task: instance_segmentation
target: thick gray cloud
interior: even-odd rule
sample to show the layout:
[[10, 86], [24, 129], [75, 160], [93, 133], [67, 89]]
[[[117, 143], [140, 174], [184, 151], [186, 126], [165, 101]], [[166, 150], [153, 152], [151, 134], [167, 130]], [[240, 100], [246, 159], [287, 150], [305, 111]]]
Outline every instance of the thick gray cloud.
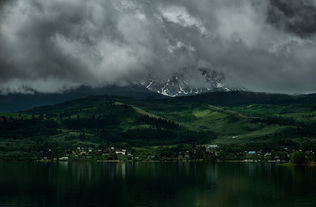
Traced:
[[178, 72], [185, 71], [192, 76], [192, 84], [203, 84], [194, 74], [200, 67], [213, 69], [226, 75], [225, 83], [228, 87], [243, 88], [256, 91], [300, 93], [316, 92], [316, 41], [316, 0], [201, 0], [197, 1], [187, 0], [38, 0], [8, 0], [0, 2], [0, 93], [29, 92], [35, 91], [42, 92], [56, 92], [84, 85], [96, 87], [112, 84], [124, 85], [142, 80], [148, 76], [163, 79], [167, 78]]

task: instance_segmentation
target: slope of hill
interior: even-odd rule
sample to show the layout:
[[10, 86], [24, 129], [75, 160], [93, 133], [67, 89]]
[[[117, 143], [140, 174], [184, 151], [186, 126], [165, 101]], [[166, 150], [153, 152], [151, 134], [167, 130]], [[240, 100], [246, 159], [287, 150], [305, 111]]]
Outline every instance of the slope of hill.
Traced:
[[0, 140], [36, 140], [42, 142], [50, 142], [54, 140], [58, 143], [71, 143], [78, 141], [97, 143], [109, 142], [120, 143], [126, 143], [139, 146], [152, 145], [168, 145], [186, 143], [206, 144], [211, 143], [272, 148], [276, 146], [296, 146], [311, 145], [315, 143], [316, 131], [315, 127], [316, 121], [316, 105], [302, 105], [298, 104], [278, 105], [257, 104], [234, 106], [216, 106], [203, 102], [184, 101], [187, 99], [145, 99], [102, 96], [104, 97], [88, 97], [52, 106], [39, 107], [20, 113], [0, 113]]
[[297, 95], [277, 94], [261, 93], [257, 92], [237, 91], [232, 91], [230, 92], [215, 92], [196, 95], [197, 96], [178, 97], [177, 100], [182, 101], [194, 103], [196, 102], [222, 106], [236, 106], [254, 104], [316, 104], [316, 94]]
[[38, 93], [30, 94], [18, 94], [0, 95], [0, 112], [12, 112], [24, 110], [39, 106], [50, 105], [61, 103], [72, 100], [80, 98], [89, 96], [104, 95], [119, 96], [149, 98], [164, 98], [164, 96], [152, 92], [141, 86], [134, 85], [129, 87], [109, 86], [101, 88], [96, 88], [84, 87], [84, 86], [74, 90], [67, 91], [63, 93], [43, 94]]

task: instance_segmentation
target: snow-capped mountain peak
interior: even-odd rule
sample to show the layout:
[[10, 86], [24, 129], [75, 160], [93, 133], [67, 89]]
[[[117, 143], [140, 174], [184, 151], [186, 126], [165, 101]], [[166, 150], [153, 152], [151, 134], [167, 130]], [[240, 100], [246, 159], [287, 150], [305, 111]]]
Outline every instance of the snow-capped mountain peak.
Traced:
[[229, 91], [229, 89], [225, 87], [223, 82], [224, 80], [224, 75], [216, 71], [211, 70], [202, 68], [199, 68], [195, 74], [182, 72], [184, 73], [174, 73], [171, 77], [164, 79], [157, 79], [152, 77], [140, 83], [144, 86], [149, 90], [163, 95], [172, 97], [194, 95], [214, 91]]

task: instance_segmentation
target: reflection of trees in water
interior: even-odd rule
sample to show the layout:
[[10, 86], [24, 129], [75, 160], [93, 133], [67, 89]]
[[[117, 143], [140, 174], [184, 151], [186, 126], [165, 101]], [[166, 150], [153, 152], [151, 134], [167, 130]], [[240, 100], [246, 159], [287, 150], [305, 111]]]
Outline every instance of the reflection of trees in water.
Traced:
[[198, 206], [269, 206], [280, 203], [290, 206], [298, 206], [301, 199], [310, 200], [314, 198], [312, 194], [316, 186], [316, 176], [315, 168], [288, 168], [266, 163], [211, 163], [189, 162], [167, 163], [108, 163], [86, 162], [59, 162], [61, 163], [0, 164], [0, 189], [10, 195], [32, 200], [32, 202], [39, 202], [41, 198], [51, 206], [58, 206], [62, 203], [79, 206], [125, 206], [171, 206], [175, 207]]
[[[314, 198], [312, 194], [315, 193], [316, 181], [315, 177], [316, 173], [314, 169], [309, 168], [310, 173], [303, 169], [296, 171], [295, 169], [291, 170], [287, 168], [283, 168], [274, 164], [264, 163], [260, 164], [248, 163], [234, 163], [232, 167], [231, 164], [219, 167], [219, 176], [216, 183], [216, 190], [211, 192], [202, 192], [198, 194], [197, 202], [202, 206], [270, 206], [273, 204], [279, 204], [279, 206], [299, 206], [301, 198]], [[309, 195], [303, 192], [308, 191], [309, 191]], [[297, 183], [293, 182], [293, 179], [297, 181]], [[297, 178], [298, 171], [300, 174]], [[301, 180], [296, 180], [301, 178]]]

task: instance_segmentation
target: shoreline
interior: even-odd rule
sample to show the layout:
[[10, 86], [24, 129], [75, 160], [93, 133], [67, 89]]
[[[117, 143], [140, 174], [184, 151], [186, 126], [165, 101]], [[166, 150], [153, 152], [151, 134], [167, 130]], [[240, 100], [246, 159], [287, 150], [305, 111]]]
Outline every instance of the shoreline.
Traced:
[[285, 163], [278, 164], [281, 166], [288, 167], [316, 167], [316, 162], [310, 162], [303, 164], [297, 164], [289, 162]]
[[[128, 163], [132, 162], [143, 163], [172, 163], [170, 162], [179, 163], [200, 163], [204, 162], [223, 163], [276, 163], [283, 166], [289, 165], [294, 166], [294, 164], [286, 162], [287, 161], [271, 160], [223, 160], [219, 159], [215, 160], [176, 160], [178, 159], [170, 160], [107, 160], [87, 159], [79, 159], [59, 160], [46, 160], [42, 159], [36, 160], [18, 160], [13, 159], [7, 160], [1, 160], [0, 158], [0, 162], [35, 162], [48, 163], [52, 162], [57, 163], [57, 162], [61, 163], [72, 162], [84, 162], [113, 163], [128, 162]], [[316, 166], [316, 162], [312, 162], [311, 166]]]

